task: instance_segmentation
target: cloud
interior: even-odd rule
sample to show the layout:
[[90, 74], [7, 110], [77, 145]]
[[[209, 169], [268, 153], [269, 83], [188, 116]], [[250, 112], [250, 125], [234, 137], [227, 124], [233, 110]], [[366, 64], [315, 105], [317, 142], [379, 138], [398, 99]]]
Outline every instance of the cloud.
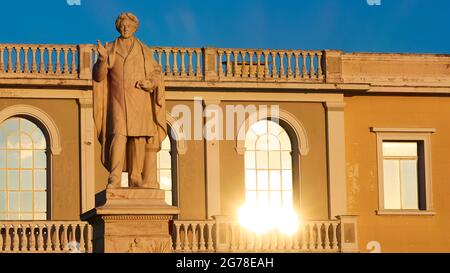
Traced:
[[81, 0], [66, 0], [67, 4], [70, 6], [81, 6]]

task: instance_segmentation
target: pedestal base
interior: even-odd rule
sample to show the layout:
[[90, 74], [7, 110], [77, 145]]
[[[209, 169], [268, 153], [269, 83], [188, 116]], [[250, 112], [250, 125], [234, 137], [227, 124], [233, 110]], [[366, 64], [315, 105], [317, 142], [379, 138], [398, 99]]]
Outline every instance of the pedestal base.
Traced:
[[94, 230], [93, 241], [93, 250], [97, 253], [167, 253], [172, 252], [172, 242], [169, 230], [169, 221], [179, 212], [178, 208], [166, 204], [164, 200], [164, 191], [155, 189], [127, 188], [122, 188], [118, 189], [106, 189], [106, 196], [104, 205], [100, 206], [82, 216], [92, 224]]

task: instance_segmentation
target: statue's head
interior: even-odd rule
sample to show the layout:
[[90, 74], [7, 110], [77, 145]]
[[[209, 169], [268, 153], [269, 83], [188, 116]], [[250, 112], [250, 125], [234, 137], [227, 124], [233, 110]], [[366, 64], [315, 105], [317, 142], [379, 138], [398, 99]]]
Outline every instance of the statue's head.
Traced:
[[121, 13], [116, 20], [115, 24], [116, 26], [117, 31], [121, 34], [121, 37], [126, 39], [132, 37], [137, 30], [139, 26], [139, 21], [137, 17], [133, 14], [131, 13]]

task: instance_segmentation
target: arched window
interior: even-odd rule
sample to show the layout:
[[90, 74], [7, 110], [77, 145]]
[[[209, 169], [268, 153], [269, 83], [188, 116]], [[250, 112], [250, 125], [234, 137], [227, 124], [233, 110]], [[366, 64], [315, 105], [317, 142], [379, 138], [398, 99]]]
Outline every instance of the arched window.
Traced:
[[289, 137], [285, 130], [277, 123], [267, 119], [263, 119], [251, 125], [245, 136], [245, 179], [246, 203], [251, 205], [277, 207], [292, 208], [293, 204], [293, 185], [292, 158], [291, 154], [292, 148], [291, 142]]
[[45, 135], [39, 127], [29, 120], [19, 117], [14, 117], [6, 120], [0, 126], [0, 220], [46, 220], [48, 208], [47, 195], [48, 190], [47, 161], [47, 143]]

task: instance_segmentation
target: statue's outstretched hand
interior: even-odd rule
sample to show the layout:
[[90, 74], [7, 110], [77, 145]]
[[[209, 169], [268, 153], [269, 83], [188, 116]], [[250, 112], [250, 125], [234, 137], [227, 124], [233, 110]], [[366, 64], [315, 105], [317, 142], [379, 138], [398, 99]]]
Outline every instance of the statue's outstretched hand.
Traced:
[[103, 60], [107, 59], [108, 55], [108, 52], [106, 48], [108, 46], [108, 42], [107, 41], [104, 47], [100, 41], [99, 39], [98, 41], [98, 48], [99, 58]]
[[156, 87], [157, 85], [155, 81], [153, 80], [142, 80], [137, 82], [137, 87], [145, 91], [152, 93]]

